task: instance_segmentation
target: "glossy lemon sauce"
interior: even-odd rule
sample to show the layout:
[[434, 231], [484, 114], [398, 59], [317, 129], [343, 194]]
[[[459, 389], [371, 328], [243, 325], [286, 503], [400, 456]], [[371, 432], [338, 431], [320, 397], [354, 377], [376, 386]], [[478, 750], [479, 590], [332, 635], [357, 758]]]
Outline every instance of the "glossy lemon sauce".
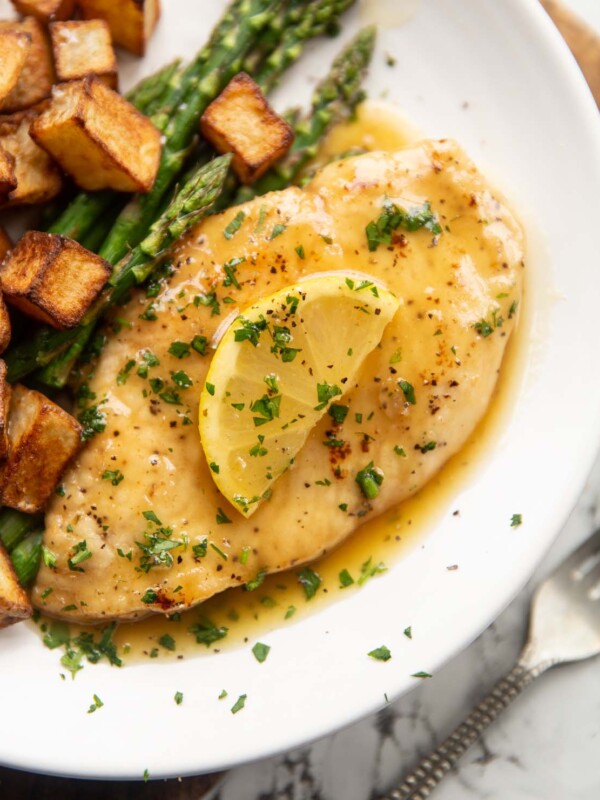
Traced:
[[[504, 359], [501, 376], [488, 411], [465, 445], [420, 492], [378, 518], [365, 524], [331, 553], [310, 566], [323, 580], [315, 595], [308, 602], [296, 570], [267, 576], [256, 590], [230, 589], [206, 601], [199, 606], [172, 619], [158, 615], [133, 623], [119, 624], [114, 635], [117, 651], [126, 664], [138, 661], [174, 659], [201, 655], [246, 643], [252, 645], [271, 630], [290, 624], [331, 602], [337, 602], [352, 592], [360, 591], [359, 579], [365, 563], [387, 569], [411, 547], [423, 546], [424, 534], [435, 526], [442, 517], [460, 513], [456, 497], [483, 458], [494, 446], [505, 426], [522, 372], [524, 331], [529, 325], [521, 302], [518, 335], [511, 337]], [[340, 154], [356, 150], [397, 150], [418, 140], [418, 131], [392, 108], [376, 101], [367, 101], [358, 111], [356, 119], [333, 130], [324, 142], [311, 170], [324, 165]], [[188, 628], [200, 620], [209, 620], [215, 627], [227, 629], [227, 636], [208, 645], [198, 643]], [[341, 588], [339, 574], [346, 570], [355, 582], [351, 585]], [[71, 625], [71, 635], [93, 628]]]

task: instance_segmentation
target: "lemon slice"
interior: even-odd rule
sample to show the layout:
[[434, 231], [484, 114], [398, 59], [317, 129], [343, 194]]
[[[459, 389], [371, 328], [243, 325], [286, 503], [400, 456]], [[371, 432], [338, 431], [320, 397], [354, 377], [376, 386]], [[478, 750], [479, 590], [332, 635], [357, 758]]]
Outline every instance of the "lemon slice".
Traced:
[[397, 310], [400, 301], [385, 288], [363, 275], [337, 272], [318, 274], [263, 298], [240, 314], [226, 330], [214, 354], [200, 399], [200, 432], [202, 445], [215, 482], [223, 495], [245, 516], [250, 516], [264, 499], [270, 497], [273, 484], [291, 465], [312, 429], [326, 412], [332, 401], [337, 402], [352, 385], [362, 362], [380, 341], [386, 326]]

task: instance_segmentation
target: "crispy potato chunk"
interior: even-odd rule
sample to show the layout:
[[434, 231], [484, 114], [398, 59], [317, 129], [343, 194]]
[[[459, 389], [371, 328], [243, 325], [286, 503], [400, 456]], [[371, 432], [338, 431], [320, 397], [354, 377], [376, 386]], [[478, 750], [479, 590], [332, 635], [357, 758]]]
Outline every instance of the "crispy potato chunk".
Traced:
[[50, 153], [81, 187], [88, 190], [110, 188], [115, 190], [147, 192], [151, 189], [158, 169], [161, 148], [160, 133], [147, 118], [138, 112], [132, 105], [93, 75], [82, 80], [60, 84], [55, 87], [50, 107], [35, 120], [31, 127], [31, 134], [37, 143]]
[[30, 130], [35, 114], [31, 113], [23, 115], [19, 113], [13, 117], [0, 118], [0, 146], [13, 158], [16, 181], [16, 188], [9, 192], [5, 207], [35, 204], [50, 200], [60, 192], [63, 183], [61, 174], [48, 154], [35, 143], [30, 135]]
[[160, 0], [123, 0], [117, 3], [112, 0], [79, 0], [80, 11], [84, 19], [104, 19], [109, 25], [114, 42], [138, 56], [144, 56], [147, 43], [160, 17]]
[[0, 146], [0, 198], [5, 200], [8, 196], [17, 186], [17, 180], [15, 172], [14, 159], [4, 148]]
[[14, 87], [1, 103], [2, 111], [7, 112], [16, 111], [30, 107], [50, 95], [54, 79], [54, 71], [49, 40], [43, 27], [38, 20], [33, 17], [27, 17], [21, 21], [0, 21], [0, 30], [25, 34], [30, 37], [30, 43], [25, 62]]
[[16, 383], [12, 390], [8, 423], [9, 452], [6, 461], [0, 470], [2, 503], [10, 507], [28, 513], [35, 513], [41, 511], [60, 480], [64, 468], [80, 448], [82, 428], [75, 418], [40, 393]]
[[0, 462], [7, 458], [9, 449], [8, 430], [8, 425], [9, 409], [11, 393], [11, 387], [7, 380], [7, 367], [5, 362], [0, 359]]
[[64, 330], [78, 325], [108, 280], [112, 272], [110, 264], [72, 240], [62, 236], [29, 230], [22, 237], [0, 267], [0, 283], [6, 299], [13, 305], [25, 313], [60, 330]]
[[0, 228], [0, 264], [4, 259], [8, 252], [12, 249], [13, 245], [11, 240], [6, 231], [1, 225]]
[[220, 153], [233, 153], [232, 167], [243, 183], [250, 184], [256, 180], [288, 151], [294, 141], [294, 134], [288, 123], [273, 111], [257, 84], [245, 73], [238, 73], [216, 99], [208, 106], [200, 121], [202, 133]]
[[118, 77], [116, 57], [112, 45], [110, 30], [105, 20], [86, 20], [84, 21], [57, 22], [50, 24], [50, 33], [58, 81], [78, 80], [90, 75], [96, 75], [110, 87], [116, 89], [118, 84]]
[[[10, 342], [11, 336], [11, 323], [7, 307], [2, 294], [0, 292], [0, 353], [4, 352]], [[2, 456], [2, 449], [0, 445], [0, 459]], [[0, 395], [0, 403], [1, 401], [1, 393]]]
[[68, 19], [73, 15], [75, 10], [76, 0], [11, 0], [17, 11], [24, 16], [30, 15], [45, 23], [55, 20], [63, 20]]
[[15, 87], [26, 62], [31, 45], [31, 37], [28, 33], [5, 29], [0, 31], [0, 106]]
[[33, 610], [27, 594], [19, 583], [10, 558], [0, 543], [0, 629], [31, 617]]

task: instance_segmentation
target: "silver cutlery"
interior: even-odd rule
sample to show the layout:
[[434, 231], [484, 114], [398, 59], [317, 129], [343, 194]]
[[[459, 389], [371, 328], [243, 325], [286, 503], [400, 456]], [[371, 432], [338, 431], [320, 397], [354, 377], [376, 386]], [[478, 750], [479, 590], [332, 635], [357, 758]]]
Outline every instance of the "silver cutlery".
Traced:
[[462, 756], [521, 692], [538, 677], [554, 666], [581, 660], [600, 654], [600, 529], [569, 556], [537, 589], [533, 597], [528, 640], [514, 668], [505, 678], [501, 679], [460, 725], [402, 781], [401, 785], [379, 800], [426, 800], [443, 778], [454, 769]]

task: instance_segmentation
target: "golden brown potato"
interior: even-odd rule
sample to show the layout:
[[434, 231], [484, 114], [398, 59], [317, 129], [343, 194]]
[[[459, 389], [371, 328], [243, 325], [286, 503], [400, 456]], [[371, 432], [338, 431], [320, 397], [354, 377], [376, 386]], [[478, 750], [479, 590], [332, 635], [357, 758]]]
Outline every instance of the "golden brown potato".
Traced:
[[6, 300], [25, 313], [60, 330], [77, 326], [110, 277], [112, 269], [109, 263], [72, 240], [58, 235], [28, 230], [20, 239], [0, 267], [0, 283]]
[[64, 469], [68, 462], [80, 448], [82, 428], [75, 418], [40, 393], [17, 384], [12, 388], [8, 424], [9, 451], [7, 459], [0, 470], [1, 479], [1, 497], [3, 504], [27, 513], [40, 512], [57, 485]]
[[48, 154], [35, 143], [30, 135], [30, 130], [35, 114], [31, 113], [23, 115], [19, 113], [12, 116], [0, 118], [0, 146], [13, 158], [16, 181], [16, 188], [9, 193], [4, 207], [9, 207], [39, 203], [50, 200], [60, 192], [63, 183], [61, 174]]
[[50, 25], [50, 33], [58, 81], [78, 80], [90, 75], [95, 75], [102, 80], [110, 87], [116, 89], [118, 84], [117, 64], [108, 24], [103, 20], [85, 20], [83, 21], [55, 22]]
[[161, 143], [160, 133], [147, 118], [138, 112], [132, 105], [94, 76], [82, 80], [63, 83], [55, 87], [50, 107], [35, 120], [31, 127], [31, 134], [37, 143], [50, 153], [81, 187], [88, 190], [110, 188], [120, 191], [149, 191], [154, 182], [160, 159]]
[[0, 146], [0, 200], [5, 200], [8, 196], [17, 186], [17, 180], [15, 172], [14, 159], [4, 148]]
[[24, 16], [32, 15], [44, 23], [54, 20], [63, 20], [68, 19], [73, 15], [75, 8], [76, 0], [11, 0], [17, 11]]
[[12, 249], [13, 245], [11, 240], [6, 231], [1, 225], [0, 228], [0, 264], [4, 259], [8, 252]]
[[114, 42], [137, 55], [144, 56], [147, 43], [158, 21], [160, 14], [160, 0], [122, 0], [118, 3], [113, 0], [79, 0], [80, 11], [85, 19], [104, 19], [109, 25]]
[[[3, 296], [0, 292], [0, 353], [4, 352], [10, 342], [11, 336], [11, 323], [7, 307]], [[2, 449], [0, 445], [0, 458], [2, 458]], [[0, 403], [1, 401], [1, 392], [0, 394]]]
[[31, 45], [31, 37], [28, 33], [5, 29], [0, 31], [0, 106], [4, 100], [14, 89], [25, 64]]
[[201, 119], [201, 129], [203, 134], [220, 153], [233, 153], [232, 167], [243, 183], [250, 184], [258, 178], [287, 152], [293, 143], [294, 135], [288, 123], [273, 111], [257, 84], [245, 73], [238, 73], [221, 93], [207, 108]]
[[9, 446], [8, 433], [8, 420], [11, 391], [11, 387], [7, 380], [7, 367], [5, 362], [0, 359], [0, 461], [3, 461], [8, 455]]
[[19, 583], [10, 558], [0, 543], [0, 629], [20, 621], [31, 617], [33, 610], [27, 594]]
[[10, 112], [28, 108], [50, 95], [54, 79], [54, 71], [49, 40], [43, 27], [38, 20], [33, 17], [27, 17], [21, 21], [0, 21], [0, 31], [6, 31], [27, 34], [30, 38], [30, 45], [25, 62], [15, 86], [2, 102], [1, 107], [3, 112]]

